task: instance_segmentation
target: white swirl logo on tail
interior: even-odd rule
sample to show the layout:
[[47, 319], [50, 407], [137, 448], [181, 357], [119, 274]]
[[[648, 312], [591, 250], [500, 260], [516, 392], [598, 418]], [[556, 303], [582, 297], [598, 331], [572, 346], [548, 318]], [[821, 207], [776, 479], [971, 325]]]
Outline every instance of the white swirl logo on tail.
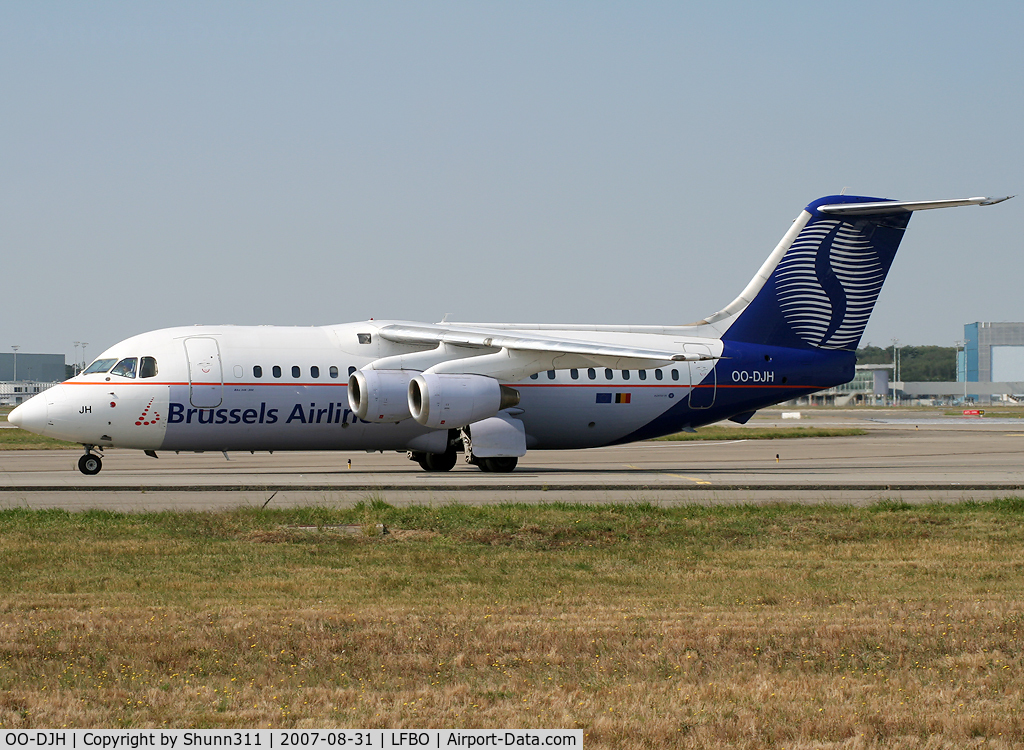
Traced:
[[823, 349], [849, 349], [855, 347], [863, 332], [885, 278], [885, 270], [873, 246], [864, 235], [852, 225], [836, 220], [824, 220], [807, 226], [799, 235], [777, 267], [775, 274], [775, 288], [781, 311], [794, 332], [806, 343]]

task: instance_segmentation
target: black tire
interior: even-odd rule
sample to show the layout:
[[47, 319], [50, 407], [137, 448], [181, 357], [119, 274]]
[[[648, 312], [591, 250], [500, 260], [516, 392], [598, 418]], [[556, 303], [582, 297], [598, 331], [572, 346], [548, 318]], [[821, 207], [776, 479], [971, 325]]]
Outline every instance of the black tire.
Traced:
[[454, 449], [450, 449], [446, 453], [440, 454], [425, 453], [418, 457], [417, 461], [423, 470], [430, 472], [446, 472], [451, 470], [455, 465], [457, 461], [457, 453]]
[[102, 459], [97, 455], [89, 453], [84, 455], [79, 459], [78, 466], [79, 470], [84, 474], [90, 476], [98, 474], [102, 468]]
[[482, 471], [497, 473], [510, 473], [516, 468], [518, 461], [518, 457], [495, 457], [479, 459], [479, 464]]

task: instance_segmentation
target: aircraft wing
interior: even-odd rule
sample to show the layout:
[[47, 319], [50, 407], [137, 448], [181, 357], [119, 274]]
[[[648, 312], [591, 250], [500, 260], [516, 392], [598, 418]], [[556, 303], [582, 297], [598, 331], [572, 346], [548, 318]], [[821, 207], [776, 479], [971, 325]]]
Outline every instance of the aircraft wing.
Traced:
[[486, 329], [445, 325], [414, 325], [392, 324], [379, 329], [378, 336], [395, 343], [417, 345], [445, 345], [470, 348], [503, 349], [512, 352], [525, 352], [578, 355], [595, 361], [631, 359], [647, 362], [654, 361], [667, 363], [711, 360], [720, 358], [708, 353], [690, 353], [677, 350], [641, 348], [556, 337], [510, 335]]

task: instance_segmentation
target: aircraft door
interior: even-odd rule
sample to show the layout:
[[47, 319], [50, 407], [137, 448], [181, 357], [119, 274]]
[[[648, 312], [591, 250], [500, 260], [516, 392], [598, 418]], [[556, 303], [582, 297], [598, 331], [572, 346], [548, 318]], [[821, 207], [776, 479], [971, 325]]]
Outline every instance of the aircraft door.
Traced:
[[[690, 396], [690, 407], [696, 409], [705, 409], [711, 407], [714, 403], [717, 387], [717, 377], [715, 368], [716, 360], [688, 362], [690, 370], [691, 383], [693, 387]], [[686, 353], [711, 355], [710, 348], [705, 345], [695, 344], [687, 344], [683, 347]]]
[[222, 365], [217, 340], [209, 337], [191, 337], [184, 340], [184, 344], [189, 367], [190, 401], [193, 406], [199, 408], [214, 408], [221, 405], [223, 398], [223, 386]]

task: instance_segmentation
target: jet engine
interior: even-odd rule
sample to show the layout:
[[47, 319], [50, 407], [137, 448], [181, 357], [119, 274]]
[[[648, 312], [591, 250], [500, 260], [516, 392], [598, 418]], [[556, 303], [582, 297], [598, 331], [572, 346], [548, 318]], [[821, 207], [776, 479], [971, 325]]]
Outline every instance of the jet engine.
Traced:
[[419, 373], [412, 378], [408, 386], [408, 409], [414, 419], [424, 426], [436, 429], [461, 427], [495, 415], [500, 411], [519, 404], [520, 394], [515, 389], [502, 385], [495, 379], [487, 376], [468, 374], [445, 374]]
[[410, 418], [408, 394], [409, 383], [418, 372], [410, 370], [369, 370], [356, 371], [350, 376], [348, 388], [348, 397], [350, 409], [361, 419], [376, 423], [401, 421]]

